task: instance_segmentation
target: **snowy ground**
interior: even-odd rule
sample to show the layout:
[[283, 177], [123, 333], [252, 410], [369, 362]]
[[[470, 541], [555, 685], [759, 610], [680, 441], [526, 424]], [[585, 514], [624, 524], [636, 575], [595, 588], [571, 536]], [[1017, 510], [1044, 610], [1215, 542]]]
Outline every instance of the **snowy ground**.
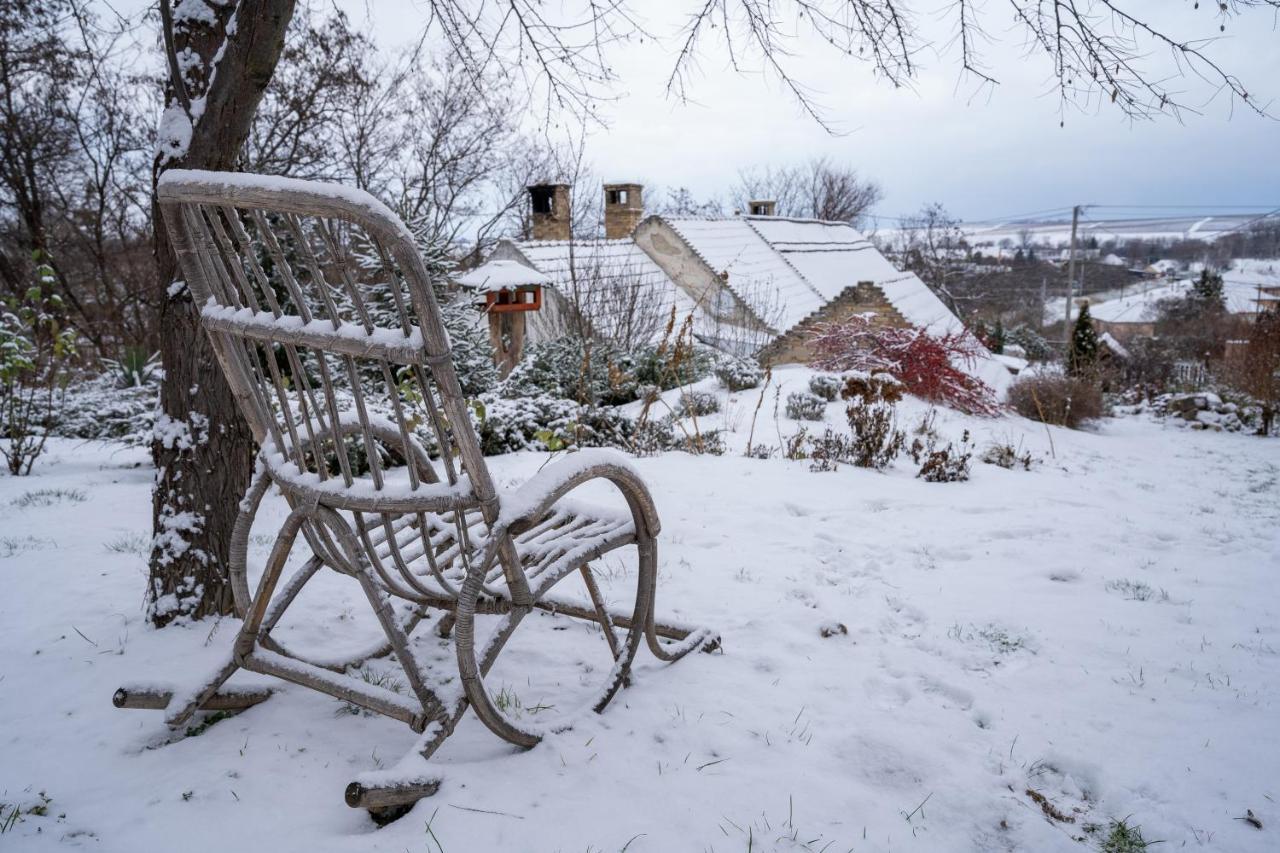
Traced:
[[[1030, 473], [976, 463], [969, 483], [925, 484], [905, 457], [884, 475], [850, 468], [811, 474], [805, 462], [670, 454], [637, 461], [663, 514], [659, 610], [721, 631], [724, 651], [663, 667], [641, 650], [633, 683], [606, 711], [524, 753], [506, 747], [470, 716], [438, 757], [446, 783], [438, 794], [383, 830], [341, 802], [341, 791], [355, 773], [394, 761], [415, 736], [398, 722], [344, 713], [339, 702], [290, 686], [267, 702], [187, 738], [170, 737], [158, 712], [114, 710], [109, 699], [119, 683], [172, 678], [216, 660], [235, 629], [231, 620], [153, 631], [143, 623], [142, 598], [151, 473], [139, 451], [58, 442], [29, 479], [0, 479], [0, 746], [0, 804], [48, 805], [0, 834], [0, 850], [162, 850], [615, 851], [794, 850], [864, 851], [1089, 850], [1100, 844], [1090, 825], [1126, 818], [1165, 849], [1280, 850], [1280, 599], [1280, 443], [1239, 435], [1196, 433], [1138, 419], [1111, 420], [1090, 433], [1052, 431], [1053, 457], [1044, 427], [1016, 419], [981, 421], [943, 413], [938, 428], [955, 439], [968, 426], [978, 445], [1007, 440], [1041, 459]], [[372, 630], [353, 583], [333, 575], [304, 606], [316, 624], [292, 629], [294, 639], [348, 646]], [[748, 391], [712, 420], [737, 428], [731, 443], [742, 445], [756, 398]], [[494, 460], [505, 485], [531, 476], [546, 456], [529, 452]], [[796, 424], [773, 420], [771, 399], [762, 410], [756, 436], [774, 444]], [[606, 595], [618, 595], [629, 579], [624, 566], [606, 573]], [[1037, 792], [1067, 822], [1050, 818], [1027, 791]], [[1248, 808], [1263, 822], [1261, 831], [1241, 820]], [[924, 407], [903, 404], [908, 427]], [[797, 388], [805, 374], [790, 370], [782, 379]]]

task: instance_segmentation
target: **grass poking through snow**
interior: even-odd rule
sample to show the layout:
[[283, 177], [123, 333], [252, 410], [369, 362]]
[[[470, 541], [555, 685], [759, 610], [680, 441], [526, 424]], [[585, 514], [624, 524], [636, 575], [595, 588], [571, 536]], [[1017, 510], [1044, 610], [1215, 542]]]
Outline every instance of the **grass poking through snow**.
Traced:
[[134, 554], [140, 556], [145, 556], [151, 551], [152, 537], [138, 533], [125, 533], [115, 539], [105, 543], [105, 547], [109, 552], [124, 554]]
[[51, 540], [37, 538], [29, 535], [21, 537], [10, 536], [0, 537], [0, 559], [9, 558], [23, 552], [43, 549], [55, 545]]
[[1128, 825], [1127, 818], [1119, 821], [1112, 820], [1109, 833], [1102, 843], [1101, 849], [1102, 853], [1141, 853], [1148, 850], [1149, 846], [1160, 842], [1150, 842], [1145, 840], [1139, 827]]
[[1142, 601], [1156, 601], [1165, 602], [1169, 600], [1169, 593], [1162, 589], [1158, 591], [1145, 582], [1120, 579], [1107, 582], [1106, 588], [1111, 591], [1120, 592], [1127, 600]]
[[33, 507], [47, 507], [65, 501], [71, 503], [82, 503], [88, 498], [84, 490], [76, 489], [49, 488], [29, 491], [11, 501], [12, 506], [22, 509]]

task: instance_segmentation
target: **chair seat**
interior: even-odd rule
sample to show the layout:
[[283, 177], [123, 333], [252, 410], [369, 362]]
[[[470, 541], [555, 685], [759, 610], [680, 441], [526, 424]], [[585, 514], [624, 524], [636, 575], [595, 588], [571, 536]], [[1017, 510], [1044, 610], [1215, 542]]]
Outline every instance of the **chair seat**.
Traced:
[[[416, 513], [388, 514], [362, 518], [367, 536], [366, 544], [386, 572], [396, 574], [400, 563], [436, 595], [453, 598], [455, 593], [440, 583], [440, 577], [456, 589], [466, 577], [467, 564], [478, 552], [489, 531], [478, 509], [459, 514], [454, 512], [439, 514]], [[565, 573], [604, 553], [636, 541], [635, 525], [630, 515], [588, 503], [566, 499], [557, 503], [542, 519], [514, 539], [529, 585], [535, 596]], [[486, 589], [491, 595], [503, 596], [506, 581], [500, 565], [491, 569], [486, 578]]]

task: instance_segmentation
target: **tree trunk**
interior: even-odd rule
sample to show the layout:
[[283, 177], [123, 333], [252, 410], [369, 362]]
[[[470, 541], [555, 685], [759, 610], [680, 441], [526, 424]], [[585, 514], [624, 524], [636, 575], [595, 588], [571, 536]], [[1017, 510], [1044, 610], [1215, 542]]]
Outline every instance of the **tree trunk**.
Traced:
[[[230, 539], [240, 500], [251, 479], [254, 449], [252, 434], [236, 406], [180, 274], [153, 193], [154, 248], [159, 282], [166, 295], [160, 310], [160, 347], [165, 373], [152, 453], [157, 472], [153, 496], [153, 537], [147, 615], [156, 624], [231, 612], [233, 603], [227, 571]], [[156, 179], [166, 168], [231, 169], [248, 135], [255, 112], [278, 61], [295, 0], [240, 0], [239, 4], [207, 5], [213, 20], [182, 17], [174, 21], [168, 0], [162, 0], [161, 9], [171, 76], [168, 82], [153, 172]]]

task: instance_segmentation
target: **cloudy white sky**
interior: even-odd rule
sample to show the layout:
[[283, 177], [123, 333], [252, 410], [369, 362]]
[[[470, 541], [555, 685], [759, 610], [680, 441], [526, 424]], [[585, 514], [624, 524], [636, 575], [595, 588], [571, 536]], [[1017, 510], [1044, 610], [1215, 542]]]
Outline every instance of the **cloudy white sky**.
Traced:
[[[895, 90], [873, 78], [869, 66], [836, 54], [811, 38], [796, 42], [795, 73], [814, 89], [829, 121], [844, 133], [832, 136], [804, 113], [773, 77], [753, 71], [734, 73], [723, 50], [706, 50], [689, 93], [697, 103], [681, 103], [666, 94], [680, 22], [702, 0], [649, 0], [631, 3], [655, 38], [614, 47], [609, 57], [620, 80], [603, 112], [608, 126], [591, 132], [586, 157], [602, 178], [688, 187], [700, 196], [722, 193], [741, 167], [824, 155], [853, 165], [882, 184], [886, 192], [879, 214], [907, 214], [926, 202], [940, 201], [963, 218], [984, 219], [1075, 204], [1227, 205], [1280, 207], [1280, 122], [1261, 118], [1222, 97], [1205, 105], [1203, 115], [1132, 124], [1109, 106], [1088, 114], [1068, 113], [1062, 128], [1045, 57], [1025, 53], [1023, 34], [1014, 27], [1007, 3], [978, 0], [993, 42], [984, 48], [989, 68], [1001, 85], [973, 97], [974, 86], [960, 77], [956, 52], [945, 47], [955, 23], [949, 0], [911, 0], [922, 33], [936, 44], [917, 55], [921, 69], [912, 90]], [[1124, 0], [1120, 4], [1183, 39], [1219, 35], [1209, 52], [1262, 98], [1273, 98], [1280, 116], [1280, 21], [1265, 11], [1234, 20], [1220, 36], [1211, 2], [1196, 10], [1190, 0]], [[424, 0], [336, 0], [358, 25], [368, 27], [381, 47], [390, 49], [416, 36], [429, 18]], [[1197, 104], [1212, 96], [1212, 88], [1190, 81], [1181, 86]], [[1171, 69], [1166, 55], [1154, 54], [1150, 66], [1157, 75]]]

